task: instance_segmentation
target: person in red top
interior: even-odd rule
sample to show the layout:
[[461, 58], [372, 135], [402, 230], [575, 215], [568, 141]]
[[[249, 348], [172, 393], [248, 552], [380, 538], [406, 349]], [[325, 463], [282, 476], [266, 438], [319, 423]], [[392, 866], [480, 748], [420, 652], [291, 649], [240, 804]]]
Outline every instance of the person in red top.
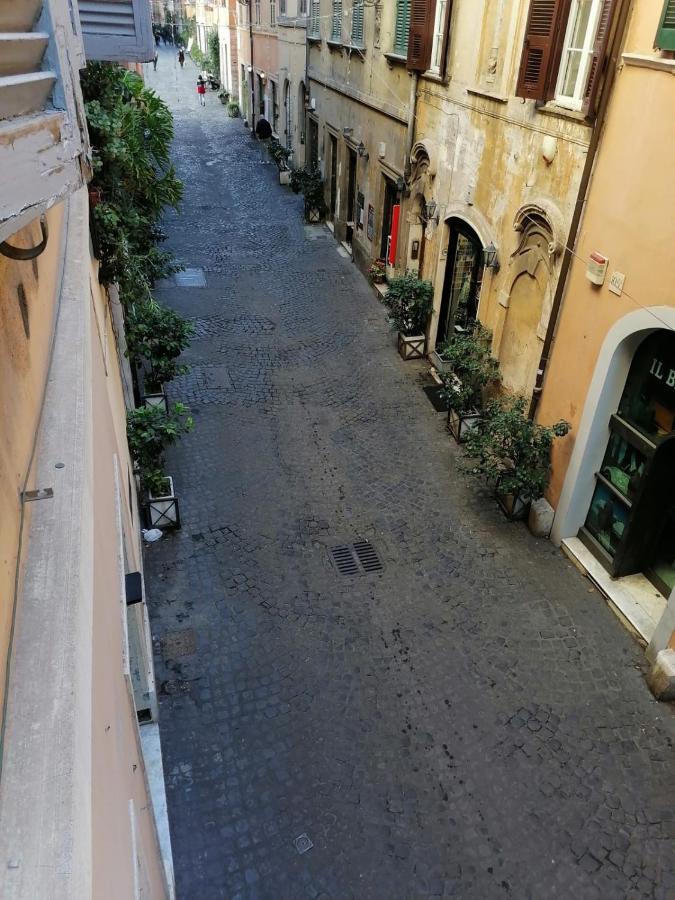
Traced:
[[199, 96], [201, 107], [206, 105], [205, 99], [206, 89], [206, 82], [200, 74], [197, 81], [197, 92]]

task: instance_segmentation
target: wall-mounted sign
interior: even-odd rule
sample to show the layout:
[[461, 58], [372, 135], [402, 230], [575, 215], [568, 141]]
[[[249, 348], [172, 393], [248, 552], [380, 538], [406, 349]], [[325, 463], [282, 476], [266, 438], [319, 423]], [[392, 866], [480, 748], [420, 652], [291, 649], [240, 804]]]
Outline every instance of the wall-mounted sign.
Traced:
[[369, 241], [373, 241], [374, 239], [375, 215], [375, 211], [373, 206], [369, 204], [368, 210], [367, 227], [367, 237]]

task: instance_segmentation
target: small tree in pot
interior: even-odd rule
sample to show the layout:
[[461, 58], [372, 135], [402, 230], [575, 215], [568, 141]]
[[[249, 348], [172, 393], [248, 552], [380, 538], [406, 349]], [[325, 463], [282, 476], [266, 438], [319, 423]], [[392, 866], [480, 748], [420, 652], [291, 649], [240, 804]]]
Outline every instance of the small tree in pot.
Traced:
[[127, 411], [127, 436], [130, 453], [140, 477], [141, 489], [145, 495], [149, 527], [180, 527], [180, 520], [177, 499], [174, 494], [173, 481], [164, 471], [164, 455], [166, 447], [171, 446], [183, 435], [191, 431], [194, 423], [186, 405], [176, 402], [168, 412], [160, 406], [143, 406]]
[[490, 354], [491, 332], [477, 322], [472, 331], [455, 334], [438, 352], [439, 357], [449, 368], [439, 373], [444, 386], [443, 394], [448, 404], [448, 429], [459, 443], [464, 442], [469, 430], [475, 426], [481, 415], [484, 388], [500, 379], [498, 363]]
[[426, 338], [425, 332], [433, 301], [433, 287], [431, 282], [422, 280], [412, 273], [390, 279], [388, 289], [383, 301], [388, 310], [390, 322], [398, 332], [398, 349], [403, 359], [407, 360], [424, 357]]
[[564, 419], [551, 426], [541, 426], [525, 416], [526, 401], [524, 397], [494, 399], [487, 403], [482, 417], [475, 427], [468, 432], [466, 443], [468, 453], [472, 460], [468, 468], [480, 481], [493, 484], [498, 502], [508, 519], [525, 519], [531, 501], [542, 497], [550, 478], [550, 452], [554, 438], [567, 435], [571, 427]]
[[193, 325], [171, 310], [164, 307], [153, 300], [133, 304], [128, 313], [126, 323], [126, 335], [128, 354], [137, 360], [143, 361], [147, 367], [147, 372], [144, 386], [146, 395], [160, 395], [163, 384], [188, 371], [188, 366], [178, 362], [179, 355], [188, 347], [194, 330]]

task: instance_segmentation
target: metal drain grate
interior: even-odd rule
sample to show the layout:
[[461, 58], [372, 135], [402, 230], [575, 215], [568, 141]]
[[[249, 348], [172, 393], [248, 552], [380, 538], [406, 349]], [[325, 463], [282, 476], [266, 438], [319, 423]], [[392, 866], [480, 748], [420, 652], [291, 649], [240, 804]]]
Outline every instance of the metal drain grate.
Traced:
[[185, 287], [201, 288], [206, 287], [206, 280], [203, 268], [188, 268], [175, 274], [174, 278], [176, 286]]
[[330, 549], [331, 558], [340, 575], [347, 576], [366, 574], [382, 571], [383, 567], [375, 549], [368, 541], [359, 541], [352, 544], [339, 545]]

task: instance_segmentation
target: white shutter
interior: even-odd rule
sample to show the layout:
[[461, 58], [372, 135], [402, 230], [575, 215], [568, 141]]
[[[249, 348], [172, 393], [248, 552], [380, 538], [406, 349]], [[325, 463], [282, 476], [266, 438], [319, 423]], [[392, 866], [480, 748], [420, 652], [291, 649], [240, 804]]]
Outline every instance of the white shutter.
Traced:
[[16, 0], [16, 2], [0, 2], [0, 241], [6, 239], [43, 210], [82, 184], [81, 159], [86, 151], [79, 123], [84, 121], [77, 68], [81, 48], [66, 0]]
[[151, 9], [148, 0], [78, 0], [79, 12], [86, 57], [92, 60], [102, 60], [124, 62], [140, 62], [152, 60], [155, 51], [151, 22]]

